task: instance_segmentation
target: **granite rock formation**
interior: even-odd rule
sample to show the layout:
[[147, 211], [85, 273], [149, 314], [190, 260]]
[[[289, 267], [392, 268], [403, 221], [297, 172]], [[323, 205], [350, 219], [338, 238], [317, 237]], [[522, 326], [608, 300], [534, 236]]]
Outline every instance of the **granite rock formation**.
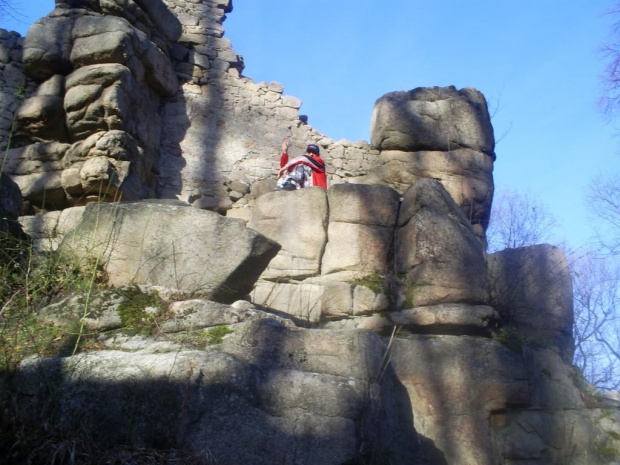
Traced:
[[[232, 0], [57, 0], [54, 12], [34, 24], [25, 40], [5, 31], [0, 33], [0, 144], [9, 149], [2, 165], [24, 195], [22, 224], [40, 253], [57, 249], [77, 264], [89, 257], [102, 266], [111, 289], [91, 295], [62, 296], [37, 312], [41, 320], [64, 327], [78, 322], [97, 334], [98, 350], [67, 357], [27, 358], [0, 395], [17, 395], [21, 422], [34, 428], [48, 420], [65, 436], [84, 431], [106, 449], [126, 443], [136, 448], [184, 449], [217, 464], [257, 463], [316, 464], [370, 463], [500, 465], [566, 463], [613, 464], [620, 454], [620, 411], [617, 402], [591, 396], [572, 365], [572, 288], [567, 262], [559, 249], [544, 245], [485, 254], [485, 236], [493, 194], [494, 137], [484, 97], [474, 89], [422, 88], [387, 94], [376, 101], [370, 143], [332, 140], [313, 129], [299, 112], [302, 103], [277, 83], [256, 83], [243, 75], [244, 61], [224, 36], [223, 21], [232, 10]], [[291, 136], [293, 156], [310, 143], [318, 144], [327, 162], [330, 188], [273, 193], [280, 140]], [[146, 323], [150, 331], [135, 334], [136, 327]]]

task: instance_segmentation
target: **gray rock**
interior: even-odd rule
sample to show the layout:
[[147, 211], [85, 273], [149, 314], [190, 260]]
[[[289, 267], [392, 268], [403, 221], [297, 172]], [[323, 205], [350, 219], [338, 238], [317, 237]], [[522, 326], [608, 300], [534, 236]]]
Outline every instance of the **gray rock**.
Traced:
[[365, 275], [375, 273], [385, 275], [389, 268], [389, 256], [399, 205], [399, 194], [388, 187], [348, 184], [334, 186], [328, 190], [330, 212], [328, 232], [328, 240], [321, 266], [322, 275], [341, 271], [354, 270]]
[[403, 310], [390, 313], [389, 317], [395, 324], [413, 329], [414, 331], [438, 334], [474, 334], [482, 332], [487, 332], [496, 327], [499, 320], [499, 315], [492, 307], [481, 305], [455, 304], [442, 304], [431, 306], [426, 306]]
[[451, 86], [447, 87], [418, 88], [405, 92], [393, 92], [383, 95], [375, 104], [371, 126], [371, 144], [382, 150], [397, 150], [412, 152], [428, 150], [433, 151], [449, 151], [462, 148], [468, 148], [480, 151], [494, 157], [494, 137], [486, 102], [482, 94], [472, 88], [458, 90]]
[[572, 334], [573, 317], [572, 282], [568, 263], [563, 253], [559, 248], [546, 244], [514, 249], [507, 249], [488, 256], [489, 283], [491, 291], [491, 305], [499, 311], [505, 324], [515, 327], [526, 341], [546, 347], [557, 347], [566, 362], [572, 361], [574, 346]]
[[89, 260], [96, 261], [103, 266], [109, 277], [110, 284], [117, 286], [129, 284], [150, 284], [179, 289], [221, 302], [232, 302], [248, 294], [260, 274], [279, 249], [278, 244], [250, 229], [245, 228], [239, 221], [226, 218], [214, 213], [187, 207], [155, 202], [135, 202], [115, 204], [89, 204], [78, 226], [65, 237], [60, 247], [62, 253], [85, 266]]
[[486, 264], [482, 245], [475, 235], [471, 225], [465, 216], [443, 187], [437, 181], [421, 179], [405, 193], [399, 217], [399, 228], [396, 234], [395, 244], [396, 258], [396, 272], [404, 276], [401, 291], [401, 308], [410, 308], [448, 303], [488, 304], [488, 287]]
[[33, 240], [33, 246], [37, 252], [47, 252], [56, 250], [63, 238], [65, 234], [75, 227], [80, 222], [85, 207], [77, 207], [67, 208], [61, 211], [55, 211], [29, 216], [22, 216], [19, 220], [24, 230]]
[[65, 115], [62, 97], [51, 95], [42, 95], [26, 99], [19, 108], [15, 114], [16, 126], [16, 137], [30, 137], [31, 140], [39, 142], [55, 141], [64, 142], [68, 140], [67, 130], [65, 124]]
[[72, 68], [69, 58], [72, 46], [71, 33], [73, 18], [67, 17], [45, 17], [35, 22], [30, 28], [24, 42], [23, 62], [25, 71], [29, 76], [38, 81], [44, 81], [56, 74], [67, 75]]
[[582, 463], [590, 465], [605, 465], [616, 464], [620, 458], [620, 425], [620, 414], [617, 409], [572, 409], [570, 410], [552, 410], [542, 411], [518, 410], [503, 412], [497, 412], [491, 417], [492, 433], [492, 440], [496, 447], [495, 463], [502, 465], [521, 463], [548, 464], [557, 463]]
[[377, 160], [378, 166], [366, 175], [353, 179], [352, 182], [387, 185], [402, 193], [420, 178], [438, 179], [453, 199], [461, 208], [472, 224], [481, 226], [484, 232], [488, 225], [494, 189], [493, 176], [493, 160], [486, 153], [469, 149], [456, 149], [448, 152], [432, 151], [409, 152], [389, 150], [383, 150]]
[[[163, 333], [172, 333], [184, 331], [189, 331], [224, 325], [232, 325], [246, 321], [250, 321], [268, 318], [278, 322], [284, 326], [295, 327], [291, 321], [254, 308], [249, 302], [240, 301], [230, 306], [206, 300], [196, 299], [185, 301], [177, 301], [170, 304], [168, 311], [171, 315], [158, 326]], [[240, 302], [244, 302], [248, 305], [241, 305]]]
[[582, 395], [582, 388], [577, 384], [582, 384], [581, 375], [573, 365], [565, 362], [555, 350], [531, 346], [524, 342], [523, 347], [524, 359], [532, 387], [532, 407], [544, 410], [583, 409], [585, 405]]
[[[389, 369], [380, 376], [382, 344], [373, 333], [300, 330], [287, 329], [271, 319], [237, 325], [224, 343], [205, 351], [163, 349], [162, 345], [130, 352], [104, 350], [65, 358], [47, 359], [32, 358], [22, 363], [17, 379], [20, 414], [29, 422], [42, 421], [42, 404], [59, 410], [57, 429], [70, 436], [78, 431], [89, 435], [97, 444], [109, 447], [123, 443], [135, 448], [149, 447], [180, 449], [203, 455], [207, 453], [220, 464], [262, 464], [285, 463], [338, 465], [359, 459], [360, 453], [376, 454], [387, 453], [399, 463], [417, 463], [418, 447], [405, 391]], [[50, 382], [56, 386], [55, 396], [49, 397]]]
[[294, 278], [298, 279], [319, 274], [322, 255], [325, 247], [327, 233], [326, 229], [328, 209], [327, 204], [327, 197], [324, 190], [318, 187], [290, 191], [278, 191], [263, 195], [256, 200], [250, 227], [281, 244], [282, 248], [262, 276], [265, 279], [274, 279], [280, 277]]
[[[423, 450], [432, 444], [439, 450], [442, 461], [436, 457], [431, 463], [494, 465], [492, 445], [489, 440], [490, 432], [489, 418], [492, 412], [503, 410], [514, 404], [527, 404], [530, 400], [530, 389], [524, 364], [520, 355], [491, 340], [461, 336], [411, 336], [406, 339], [398, 339], [394, 342], [391, 354], [392, 363], [399, 379], [408, 390], [413, 410], [416, 431], [421, 435]], [[427, 455], [433, 457], [433, 451], [427, 449]]]
[[91, 295], [80, 294], [67, 297], [59, 301], [44, 307], [37, 312], [37, 316], [42, 320], [57, 325], [69, 325], [78, 321], [83, 322], [86, 328], [97, 331], [105, 331], [122, 327], [122, 322], [118, 310], [119, 305], [129, 300], [118, 290], [113, 289], [100, 292], [94, 291]]

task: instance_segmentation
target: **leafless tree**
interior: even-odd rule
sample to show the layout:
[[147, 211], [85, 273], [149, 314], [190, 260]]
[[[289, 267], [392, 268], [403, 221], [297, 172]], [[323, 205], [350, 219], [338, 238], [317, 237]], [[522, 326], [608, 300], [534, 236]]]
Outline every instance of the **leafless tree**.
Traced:
[[574, 326], [575, 352], [574, 363], [582, 372], [586, 379], [599, 389], [620, 389], [620, 264], [617, 260], [595, 256], [591, 254], [573, 263], [573, 283], [575, 322]]
[[[603, 94], [600, 100], [601, 108], [606, 116], [611, 119], [615, 114], [620, 104], [620, 21], [616, 21], [613, 26], [611, 31], [609, 40], [601, 47], [601, 51], [605, 58], [607, 63], [602, 75], [603, 90]], [[620, 2], [616, 2], [614, 6], [607, 13], [615, 18], [620, 17]]]
[[16, 5], [16, 1], [12, 0], [0, 0], [0, 18], [8, 17], [12, 18], [17, 21], [23, 22], [27, 19], [26, 16], [19, 11]]
[[612, 255], [620, 255], [620, 173], [607, 176], [599, 176], [590, 183], [586, 196], [589, 208], [597, 221], [597, 233], [598, 239], [603, 251]]
[[[587, 380], [599, 389], [619, 389], [620, 382], [620, 256], [601, 255], [600, 251], [576, 252], [565, 250], [569, 260], [573, 277], [573, 301], [575, 318], [573, 332], [576, 346], [574, 363], [582, 372]], [[487, 233], [490, 251], [534, 245], [552, 239], [551, 230], [557, 223], [547, 208], [531, 196], [514, 191], [498, 192], [494, 201], [489, 229]], [[588, 198], [593, 210], [601, 221], [609, 224], [606, 238], [615, 237], [616, 250], [620, 250], [620, 178], [599, 179], [593, 182]]]
[[498, 191], [495, 194], [491, 214], [490, 224], [487, 233], [488, 251], [493, 252], [509, 248], [514, 248], [543, 243], [550, 240], [553, 234], [552, 230], [558, 223], [546, 206], [532, 195], [526, 194], [513, 190]]

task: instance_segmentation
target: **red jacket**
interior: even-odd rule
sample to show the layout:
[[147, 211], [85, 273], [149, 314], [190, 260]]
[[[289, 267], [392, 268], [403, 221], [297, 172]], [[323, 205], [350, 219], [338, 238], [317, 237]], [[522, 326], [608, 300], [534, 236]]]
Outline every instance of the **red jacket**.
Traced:
[[289, 165], [289, 157], [287, 153], [282, 153], [280, 161], [280, 177], [283, 173], [285, 169], [288, 171], [292, 170], [297, 164], [302, 163], [312, 169], [312, 185], [321, 187], [325, 190], [327, 190], [327, 181], [325, 169], [325, 164], [321, 157], [315, 154], [305, 155], [292, 160]]

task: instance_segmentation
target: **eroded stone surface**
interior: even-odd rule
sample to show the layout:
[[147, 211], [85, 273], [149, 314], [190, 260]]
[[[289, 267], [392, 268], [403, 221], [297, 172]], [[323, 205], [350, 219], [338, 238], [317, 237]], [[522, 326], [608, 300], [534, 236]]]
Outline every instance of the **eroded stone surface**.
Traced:
[[39, 360], [33, 358], [22, 364], [18, 382], [22, 417], [30, 421], [39, 421], [40, 404], [48, 395], [46, 379], [61, 383], [55, 397], [60, 408], [59, 426], [62, 431], [90, 431], [106, 444], [129, 440], [132, 447], [178, 448], [196, 453], [208, 452], [221, 464], [254, 463], [340, 464], [357, 459], [361, 452], [387, 450], [400, 463], [418, 463], [419, 453], [405, 391], [390, 371], [383, 375], [381, 382], [374, 381], [381, 368], [381, 342], [373, 333], [316, 331], [286, 328], [272, 319], [238, 324], [223, 343], [204, 351], [155, 343], [133, 351], [107, 350], [65, 358]]
[[493, 305], [501, 314], [506, 323], [519, 329], [530, 341], [540, 341], [558, 348], [566, 361], [572, 361], [574, 346], [572, 331], [573, 320], [572, 281], [567, 261], [562, 251], [558, 248], [547, 244], [506, 250], [492, 254], [488, 258], [489, 280]]
[[86, 267], [97, 261], [109, 275], [109, 284], [117, 286], [132, 284], [153, 284], [178, 289], [224, 302], [232, 302], [246, 296], [262, 271], [279, 250], [279, 245], [266, 237], [246, 227], [239, 221], [177, 203], [145, 202], [106, 204], [89, 204], [76, 228], [64, 238], [60, 247], [61, 253]]

